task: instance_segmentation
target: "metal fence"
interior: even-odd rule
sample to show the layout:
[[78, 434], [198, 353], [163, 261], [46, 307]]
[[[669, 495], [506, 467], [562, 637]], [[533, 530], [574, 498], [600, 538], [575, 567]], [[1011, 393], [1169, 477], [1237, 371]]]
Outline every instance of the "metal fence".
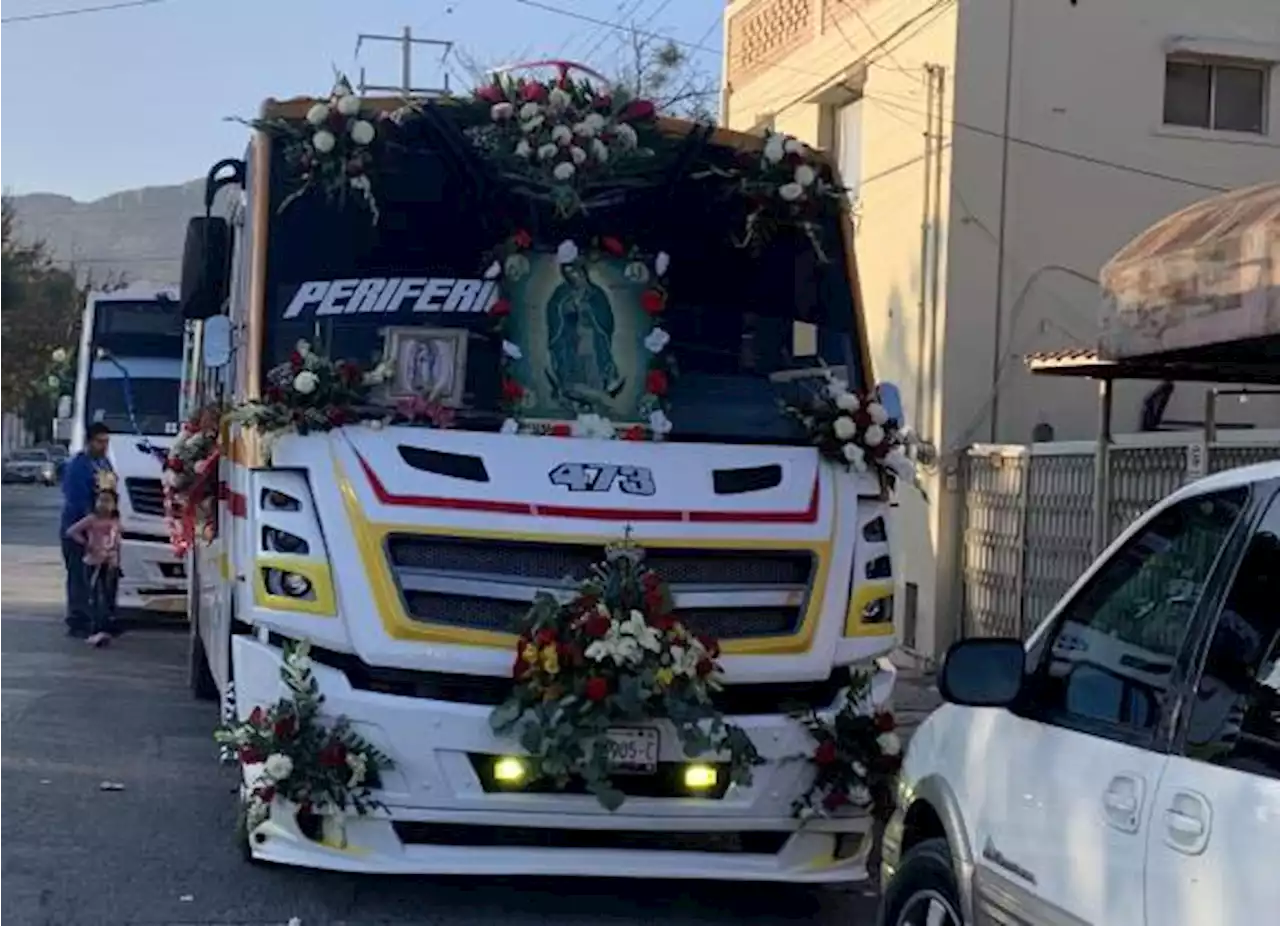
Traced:
[[[1094, 486], [1094, 446], [1091, 441], [1054, 444], [1021, 445], [981, 445], [970, 448], [961, 459], [961, 536], [962, 635], [967, 636], [1027, 636], [1090, 564]], [[1202, 466], [1210, 472], [1280, 458], [1280, 436], [1264, 441], [1253, 435], [1249, 443], [1216, 444], [1208, 449], [1207, 460], [1197, 461], [1197, 444], [1169, 443], [1162, 435], [1148, 443], [1130, 440], [1111, 447], [1111, 500], [1108, 523], [1108, 541], [1113, 539], [1146, 509], [1196, 476]]]

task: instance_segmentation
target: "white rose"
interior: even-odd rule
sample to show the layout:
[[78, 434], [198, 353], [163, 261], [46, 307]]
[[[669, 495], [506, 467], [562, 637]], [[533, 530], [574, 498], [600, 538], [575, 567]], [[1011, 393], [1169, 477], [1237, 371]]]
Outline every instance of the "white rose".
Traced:
[[350, 134], [353, 141], [358, 145], [368, 145], [374, 140], [375, 134], [375, 130], [373, 124], [366, 120], [357, 120], [352, 123], [350, 130]]
[[336, 107], [339, 113], [346, 117], [351, 117], [357, 115], [361, 108], [361, 99], [356, 95], [351, 93], [347, 93], [338, 97]]
[[571, 129], [567, 126], [563, 125], [556, 125], [551, 132], [552, 141], [561, 146], [565, 146], [569, 145], [573, 137]]
[[579, 253], [579, 249], [574, 241], [567, 239], [561, 242], [557, 249], [557, 263], [562, 265], [574, 262], [578, 259]]
[[846, 416], [838, 416], [833, 423], [833, 431], [837, 439], [844, 441], [850, 440], [856, 433], [856, 426], [852, 419]]
[[663, 328], [654, 327], [645, 338], [643, 343], [650, 352], [656, 354], [664, 350], [670, 340], [670, 335]]
[[638, 142], [638, 136], [634, 129], [629, 125], [624, 123], [620, 123], [615, 128], [615, 133], [620, 142], [627, 147], [635, 147]]
[[582, 165], [587, 159], [587, 152], [581, 148], [573, 145], [569, 150], [572, 161], [576, 165]]
[[500, 427], [500, 433], [507, 435], [511, 435], [518, 434], [520, 427], [519, 422], [512, 418], [507, 418]]
[[784, 150], [786, 154], [799, 154], [803, 152], [803, 145], [800, 141], [793, 137], [787, 136], [784, 142]]
[[532, 151], [532, 147], [528, 141], [522, 138], [515, 147], [514, 152], [518, 157], [525, 158], [530, 158]]
[[873, 424], [868, 426], [864, 434], [864, 441], [868, 447], [877, 447], [885, 440], [885, 432], [881, 425]]
[[778, 194], [784, 201], [793, 202], [804, 196], [804, 189], [800, 184], [793, 182], [789, 182], [778, 187]]
[[495, 259], [486, 269], [483, 275], [486, 280], [492, 280], [497, 278], [502, 272], [502, 265]]
[[609, 158], [609, 150], [607, 145], [599, 139], [593, 139], [591, 145], [592, 153], [596, 160], [602, 163], [607, 162]]
[[594, 137], [595, 132], [585, 121], [577, 123], [573, 127], [573, 132], [576, 136], [589, 139]]
[[61, 364], [67, 360], [68, 354], [66, 350], [62, 348], [55, 348], [52, 353], [52, 361]]
[[561, 110], [569, 106], [572, 100], [571, 96], [561, 88], [557, 87], [552, 89], [548, 95], [548, 103], [551, 109]]
[[268, 777], [277, 782], [287, 779], [293, 770], [292, 760], [286, 755], [278, 753], [273, 753], [265, 760], [264, 771]]
[[888, 420], [888, 414], [882, 404], [875, 402], [869, 402], [867, 408], [867, 412], [874, 424], [882, 425]]
[[504, 355], [511, 360], [520, 360], [523, 356], [521, 348], [513, 342], [504, 340], [502, 347]]
[[306, 356], [310, 354], [312, 345], [305, 339], [299, 339], [295, 344], [295, 350], [305, 358]]
[[785, 141], [782, 135], [770, 135], [763, 149], [763, 156], [765, 160], [771, 163], [777, 163], [781, 161], [785, 153]]
[[593, 112], [584, 117], [583, 124], [592, 131], [593, 134], [601, 131], [606, 124], [606, 120], [601, 114]]
[[857, 396], [853, 393], [845, 391], [834, 397], [835, 403], [840, 410], [848, 412], [856, 412], [860, 406], [860, 402]]
[[322, 154], [328, 154], [334, 149], [336, 142], [335, 136], [327, 130], [319, 130], [312, 136], [312, 144], [316, 151]]
[[877, 738], [877, 744], [884, 755], [889, 756], [895, 756], [901, 754], [901, 741], [895, 732], [886, 732], [881, 734]]
[[649, 426], [655, 438], [660, 438], [671, 432], [673, 425], [671, 421], [665, 413], [660, 409], [651, 413], [649, 417]]
[[553, 170], [553, 176], [560, 181], [567, 181], [571, 179], [576, 171], [574, 164], [566, 161], [556, 165]]
[[527, 102], [520, 108], [520, 118], [525, 121], [531, 120], [540, 114], [540, 106], [534, 102]]
[[547, 160], [553, 157], [557, 154], [558, 150], [557, 146], [548, 142], [539, 147], [537, 153], [540, 160]]
[[660, 276], [665, 275], [670, 263], [670, 257], [668, 253], [664, 251], [660, 251], [655, 257], [654, 268], [656, 273]]
[[854, 469], [861, 472], [866, 468], [865, 454], [862, 448], [851, 442], [844, 444], [842, 448], [842, 454], [847, 462], [852, 465]]
[[524, 133], [529, 134], [536, 132], [545, 123], [545, 117], [541, 115], [537, 115], [532, 119], [523, 122], [521, 128]]
[[804, 187], [812, 185], [816, 178], [816, 174], [813, 168], [806, 164], [801, 164], [796, 167], [794, 174], [794, 181]]
[[330, 115], [330, 110], [328, 106], [322, 103], [316, 103], [309, 108], [306, 114], [306, 121], [313, 126], [318, 126], [324, 124], [328, 119]]
[[318, 377], [312, 372], [307, 370], [303, 370], [296, 375], [293, 381], [293, 389], [300, 394], [305, 395], [313, 393], [318, 385]]
[[490, 111], [491, 119], [496, 122], [509, 120], [514, 115], [515, 111], [513, 104], [505, 101], [493, 105]]

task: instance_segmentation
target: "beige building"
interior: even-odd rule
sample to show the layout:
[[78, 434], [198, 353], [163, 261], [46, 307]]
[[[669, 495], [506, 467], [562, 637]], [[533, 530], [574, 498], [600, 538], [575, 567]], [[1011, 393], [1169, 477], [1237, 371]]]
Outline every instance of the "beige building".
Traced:
[[[937, 654], [954, 626], [954, 565], [945, 524], [955, 517], [947, 485], [945, 455], [974, 442], [1024, 442], [1051, 434], [1059, 440], [1092, 437], [1096, 420], [1096, 390], [1089, 383], [1029, 377], [1021, 359], [1032, 351], [1097, 346], [1098, 274], [1103, 263], [1132, 237], [1173, 211], [1216, 192], [1280, 177], [1280, 0], [732, 0], [726, 14], [722, 120], [735, 130], [774, 128], [832, 151], [856, 203], [858, 254], [876, 377], [899, 384], [912, 424], [944, 452], [944, 466], [930, 480], [929, 499], [902, 502], [904, 580], [913, 586], [899, 612], [918, 651]], [[1139, 431], [1144, 397], [1154, 384], [1121, 383], [1116, 390], [1115, 431]], [[1221, 421], [1280, 427], [1280, 398], [1223, 405]], [[1177, 385], [1165, 421], [1199, 421], [1204, 387]]]

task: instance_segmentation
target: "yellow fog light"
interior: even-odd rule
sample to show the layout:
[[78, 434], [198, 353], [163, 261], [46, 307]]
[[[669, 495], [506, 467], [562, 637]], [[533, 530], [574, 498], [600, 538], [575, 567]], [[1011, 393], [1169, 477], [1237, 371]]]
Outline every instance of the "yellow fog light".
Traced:
[[700, 791], [712, 789], [718, 784], [718, 771], [714, 766], [703, 764], [693, 764], [685, 767], [683, 779], [685, 788], [692, 791]]
[[502, 757], [495, 762], [493, 768], [493, 775], [496, 782], [507, 785], [518, 785], [525, 779], [528, 773], [527, 763], [523, 759], [515, 757]]

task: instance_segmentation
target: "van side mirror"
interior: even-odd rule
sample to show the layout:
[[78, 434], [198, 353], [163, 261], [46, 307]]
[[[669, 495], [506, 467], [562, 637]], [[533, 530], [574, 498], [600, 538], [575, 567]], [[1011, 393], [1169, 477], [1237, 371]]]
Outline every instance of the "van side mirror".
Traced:
[[181, 290], [181, 305], [183, 317], [188, 320], [202, 320], [221, 314], [229, 289], [231, 238], [230, 226], [225, 218], [204, 216], [190, 219], [187, 228], [183, 254]]
[[1010, 638], [974, 638], [960, 641], [952, 645], [945, 656], [938, 678], [939, 693], [948, 702], [971, 707], [1003, 707], [1012, 704], [1021, 692], [1025, 674], [1026, 652], [1022, 641]]
[[206, 320], [203, 327], [202, 342], [202, 361], [204, 366], [211, 369], [217, 369], [226, 365], [230, 360], [232, 352], [232, 325], [227, 315], [218, 315]]

